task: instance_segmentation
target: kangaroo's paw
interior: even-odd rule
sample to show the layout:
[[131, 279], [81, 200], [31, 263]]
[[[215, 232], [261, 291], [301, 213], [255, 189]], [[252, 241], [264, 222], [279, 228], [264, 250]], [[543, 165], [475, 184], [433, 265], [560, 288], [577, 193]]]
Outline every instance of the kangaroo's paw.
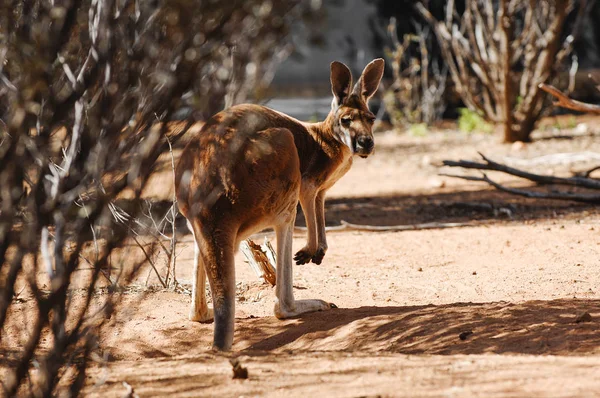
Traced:
[[326, 248], [320, 247], [312, 257], [311, 260], [314, 263], [318, 265], [320, 265], [324, 257], [326, 252]]
[[213, 322], [214, 318], [214, 316], [213, 309], [207, 307], [204, 311], [200, 310], [196, 311], [193, 307], [190, 311], [189, 316], [189, 320], [191, 321], [203, 323], [209, 323]]
[[317, 265], [321, 264], [327, 250], [327, 247], [319, 246], [317, 250], [312, 250], [307, 246], [306, 246], [300, 250], [295, 254], [294, 259], [297, 265], [305, 264], [311, 262], [311, 261]]
[[314, 254], [314, 250], [311, 250], [306, 246], [300, 250], [295, 254], [294, 259], [297, 265], [300, 265], [308, 263], [312, 260]]

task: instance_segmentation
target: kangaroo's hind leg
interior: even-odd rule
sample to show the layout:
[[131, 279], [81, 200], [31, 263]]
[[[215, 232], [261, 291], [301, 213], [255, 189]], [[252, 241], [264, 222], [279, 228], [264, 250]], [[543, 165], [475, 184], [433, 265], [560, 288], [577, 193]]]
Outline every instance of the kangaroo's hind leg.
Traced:
[[235, 309], [235, 282], [234, 249], [235, 234], [213, 228], [208, 228], [195, 225], [194, 231], [200, 254], [198, 261], [202, 264], [209, 282], [213, 300], [214, 332], [213, 348], [218, 350], [227, 351], [231, 349], [233, 341]]
[[213, 309], [208, 307], [206, 297], [206, 272], [198, 243], [194, 232], [194, 228], [188, 220], [188, 227], [192, 232], [194, 239], [194, 265], [192, 279], [192, 301], [189, 316], [190, 321], [204, 322], [211, 322], [213, 319]]
[[331, 309], [334, 305], [318, 299], [300, 300], [295, 300], [293, 293], [293, 276], [292, 245], [293, 223], [295, 219], [295, 211], [290, 220], [276, 227], [277, 251], [276, 286], [276, 300], [274, 312], [277, 318], [282, 319], [298, 316], [304, 313]]

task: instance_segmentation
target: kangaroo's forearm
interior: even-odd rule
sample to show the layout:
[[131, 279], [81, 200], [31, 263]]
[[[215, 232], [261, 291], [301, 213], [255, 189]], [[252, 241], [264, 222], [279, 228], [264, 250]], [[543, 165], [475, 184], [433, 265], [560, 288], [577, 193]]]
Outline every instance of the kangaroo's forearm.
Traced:
[[318, 242], [318, 223], [316, 211], [315, 195], [311, 192], [305, 192], [300, 198], [300, 202], [305, 218], [307, 229], [308, 235], [308, 239], [307, 248], [312, 251], [316, 250]]
[[326, 250], [327, 249], [326, 234], [325, 212], [324, 208], [325, 198], [325, 191], [320, 191], [317, 195], [315, 202], [316, 220], [317, 244], [319, 247]]

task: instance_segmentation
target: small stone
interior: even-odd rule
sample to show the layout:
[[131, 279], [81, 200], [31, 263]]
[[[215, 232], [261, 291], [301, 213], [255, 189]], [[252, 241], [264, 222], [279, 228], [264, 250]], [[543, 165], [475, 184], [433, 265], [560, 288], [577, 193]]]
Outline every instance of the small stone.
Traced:
[[526, 144], [524, 142], [520, 141], [515, 141], [511, 146], [511, 151], [517, 152], [522, 150], [524, 149]]
[[575, 322], [575, 323], [590, 322], [592, 321], [592, 317], [590, 313], [588, 312], [582, 312], [576, 317]]
[[421, 267], [419, 267], [418, 270], [419, 272], [423, 272], [423, 268]]
[[232, 358], [234, 359], [230, 359], [230, 363], [232, 366], [233, 375], [232, 378], [235, 379], [247, 379], [248, 377], [248, 369], [242, 366], [237, 358]]
[[477, 273], [478, 272], [474, 271], [473, 270], [472, 275], [477, 275]]
[[573, 132], [574, 134], [578, 134], [583, 135], [587, 133], [589, 129], [588, 125], [585, 123], [580, 123], [574, 128]]
[[433, 188], [441, 188], [445, 187], [446, 183], [442, 179], [436, 178], [430, 178], [428, 181], [429, 186]]

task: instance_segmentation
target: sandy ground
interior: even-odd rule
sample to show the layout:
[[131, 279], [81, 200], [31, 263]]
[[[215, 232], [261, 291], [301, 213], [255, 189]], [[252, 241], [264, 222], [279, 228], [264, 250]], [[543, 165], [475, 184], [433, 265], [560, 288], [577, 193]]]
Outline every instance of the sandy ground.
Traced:
[[[600, 161], [588, 158], [577, 162], [563, 155], [537, 162], [538, 156], [561, 153], [600, 153], [600, 119], [578, 119], [579, 126], [566, 126], [571, 122], [565, 118], [548, 120], [531, 145], [500, 145], [494, 137], [440, 131], [417, 137], [389, 132], [376, 136], [377, 153], [367, 160], [357, 159], [351, 171], [331, 190], [326, 212], [328, 225], [338, 225], [341, 221], [377, 225], [400, 225], [430, 222], [457, 222], [467, 224], [460, 228], [395, 232], [333, 231], [328, 234], [329, 250], [322, 265], [295, 266], [295, 294], [297, 298], [320, 298], [336, 303], [340, 309], [306, 315], [298, 319], [279, 321], [272, 316], [274, 288], [260, 283], [239, 254], [236, 258], [238, 289], [233, 353], [226, 356], [211, 353], [212, 325], [188, 322], [189, 288], [193, 253], [190, 234], [181, 229], [177, 273], [183, 293], [156, 288], [157, 280], [151, 275], [145, 288], [146, 271], [125, 296], [121, 311], [109, 321], [102, 338], [99, 357], [105, 357], [89, 371], [85, 396], [123, 396], [130, 385], [139, 396], [318, 396], [529, 397], [534, 396], [563, 397], [600, 396], [600, 209], [590, 205], [519, 198], [489, 189], [483, 184], [437, 176], [440, 171], [461, 173], [438, 168], [441, 159], [477, 159], [477, 151], [533, 171], [565, 175], [597, 165]], [[169, 169], [157, 176], [148, 195], [168, 199]], [[245, 380], [233, 379], [229, 357], [237, 357], [250, 376]], [[517, 179], [491, 174], [500, 181], [523, 187]], [[305, 236], [296, 232], [293, 249], [303, 247]], [[591, 315], [591, 322], [575, 322], [584, 311]], [[26, 301], [14, 311], [26, 311]], [[126, 255], [136, 257], [134, 247]]]

